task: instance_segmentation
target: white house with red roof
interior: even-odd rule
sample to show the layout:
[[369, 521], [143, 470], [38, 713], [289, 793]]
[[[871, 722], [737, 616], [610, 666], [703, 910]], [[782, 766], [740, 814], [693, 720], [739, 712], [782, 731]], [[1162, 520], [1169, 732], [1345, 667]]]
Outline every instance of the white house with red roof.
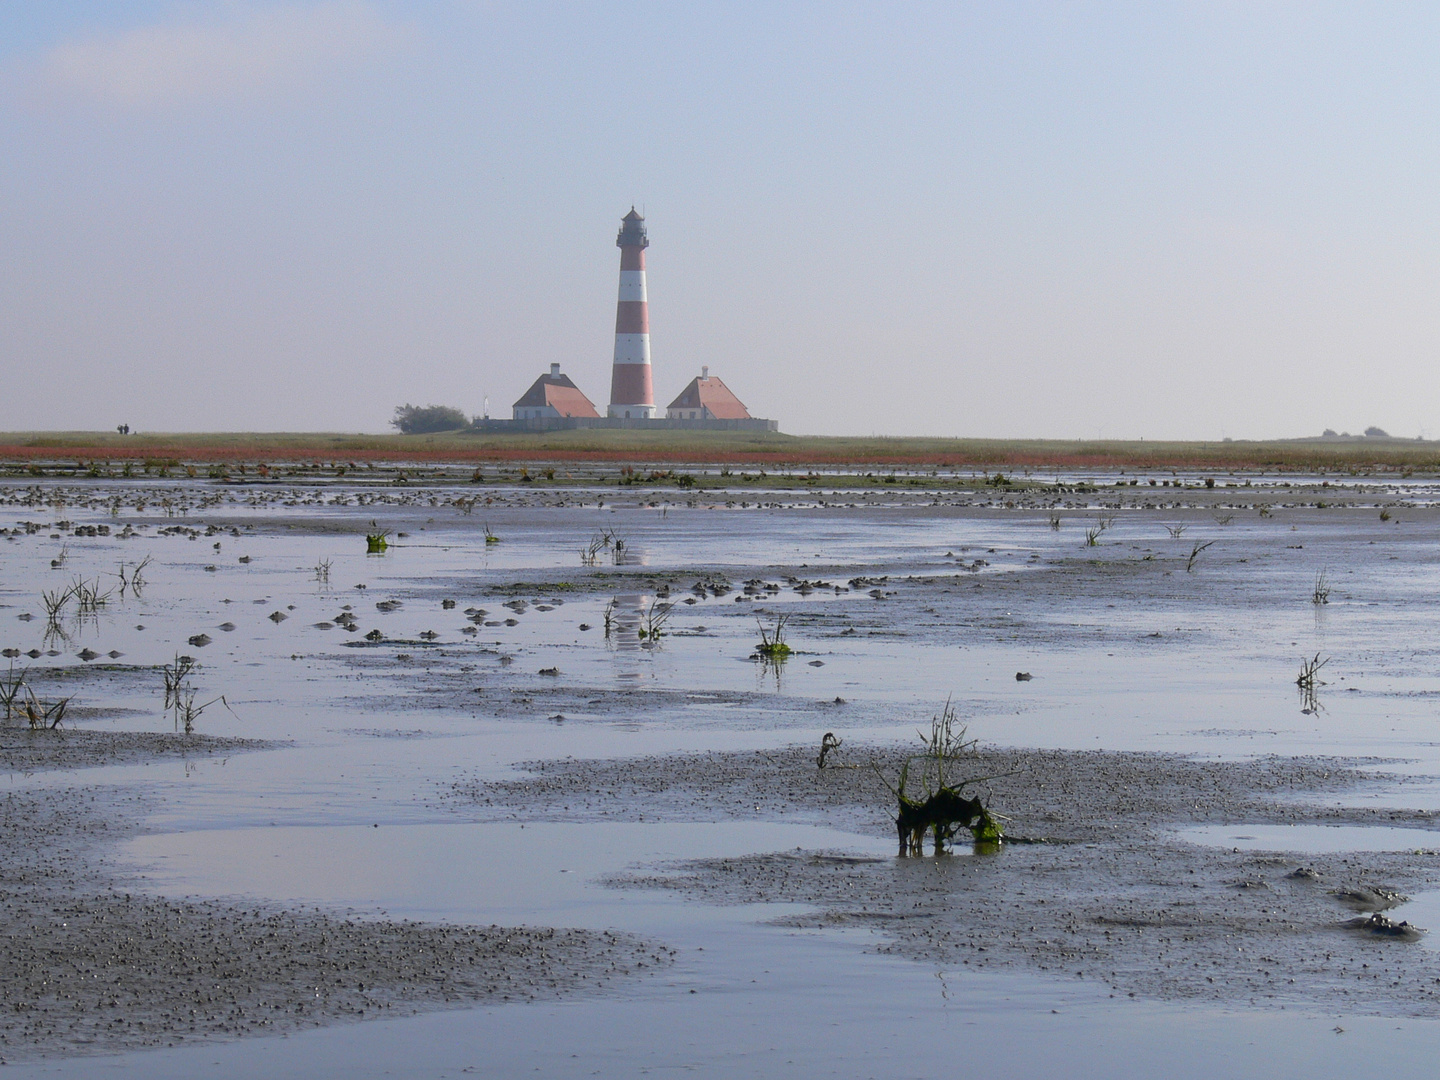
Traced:
[[550, 374], [541, 376], [513, 406], [513, 419], [518, 420], [543, 419], [566, 417], [585, 418], [599, 418], [599, 414], [593, 404], [567, 376], [560, 374], [560, 364], [551, 364]]
[[718, 377], [711, 377], [707, 366], [702, 368], [702, 374], [690, 382], [681, 393], [667, 408], [666, 419], [699, 420], [742, 420], [752, 418], [745, 406]]

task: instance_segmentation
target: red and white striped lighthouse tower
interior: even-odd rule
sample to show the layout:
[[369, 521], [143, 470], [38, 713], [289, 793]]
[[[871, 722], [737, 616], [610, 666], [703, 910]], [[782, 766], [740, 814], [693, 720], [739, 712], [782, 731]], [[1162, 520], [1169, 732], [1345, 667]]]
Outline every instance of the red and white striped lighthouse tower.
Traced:
[[616, 242], [621, 251], [621, 260], [612, 383], [608, 416], [613, 418], [652, 419], [656, 417], [651, 370], [645, 266], [645, 249], [648, 243], [644, 219], [633, 207], [623, 219]]

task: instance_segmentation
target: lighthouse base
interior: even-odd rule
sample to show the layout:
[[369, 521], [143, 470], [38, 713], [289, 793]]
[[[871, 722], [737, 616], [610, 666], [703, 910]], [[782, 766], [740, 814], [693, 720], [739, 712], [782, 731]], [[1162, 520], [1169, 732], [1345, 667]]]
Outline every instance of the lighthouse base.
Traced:
[[599, 418], [561, 417], [505, 420], [501, 419], [476, 419], [469, 430], [475, 432], [537, 432], [596, 429], [607, 430], [725, 431], [774, 432], [779, 430], [778, 421], [758, 418], [736, 419], [669, 419], [662, 417], [625, 420], [623, 416]]
[[611, 403], [607, 409], [607, 417], [613, 419], [641, 419], [645, 420], [656, 419], [658, 411], [656, 405], [635, 405], [617, 404]]

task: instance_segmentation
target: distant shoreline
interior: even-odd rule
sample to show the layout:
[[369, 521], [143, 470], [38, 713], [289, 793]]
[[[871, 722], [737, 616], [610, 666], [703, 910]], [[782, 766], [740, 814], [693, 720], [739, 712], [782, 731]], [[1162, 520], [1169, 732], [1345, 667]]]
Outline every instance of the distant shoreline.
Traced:
[[304, 462], [361, 467], [371, 462], [474, 463], [616, 462], [638, 466], [728, 464], [768, 467], [888, 468], [1239, 469], [1323, 470], [1382, 469], [1440, 470], [1440, 442], [1381, 437], [1316, 438], [1257, 441], [1156, 441], [797, 436], [762, 432], [657, 432], [587, 430], [530, 434], [446, 433], [423, 435], [377, 435], [330, 433], [167, 433], [123, 435], [99, 432], [0, 433], [0, 470], [12, 472], [47, 463], [72, 469], [132, 463], [139, 466]]

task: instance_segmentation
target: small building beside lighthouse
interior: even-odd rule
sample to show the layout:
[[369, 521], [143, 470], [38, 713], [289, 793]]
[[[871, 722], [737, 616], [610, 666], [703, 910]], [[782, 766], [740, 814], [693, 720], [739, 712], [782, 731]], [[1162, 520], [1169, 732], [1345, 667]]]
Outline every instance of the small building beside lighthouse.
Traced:
[[744, 420], [752, 418], [745, 406], [718, 377], [710, 377], [708, 367], [702, 367], [702, 374], [690, 382], [676, 399], [667, 407], [666, 418], [673, 420]]
[[514, 420], [539, 420], [565, 417], [578, 418], [599, 418], [599, 414], [590, 400], [568, 377], [560, 373], [560, 365], [552, 362], [549, 374], [540, 376], [524, 395], [513, 404], [513, 416]]

